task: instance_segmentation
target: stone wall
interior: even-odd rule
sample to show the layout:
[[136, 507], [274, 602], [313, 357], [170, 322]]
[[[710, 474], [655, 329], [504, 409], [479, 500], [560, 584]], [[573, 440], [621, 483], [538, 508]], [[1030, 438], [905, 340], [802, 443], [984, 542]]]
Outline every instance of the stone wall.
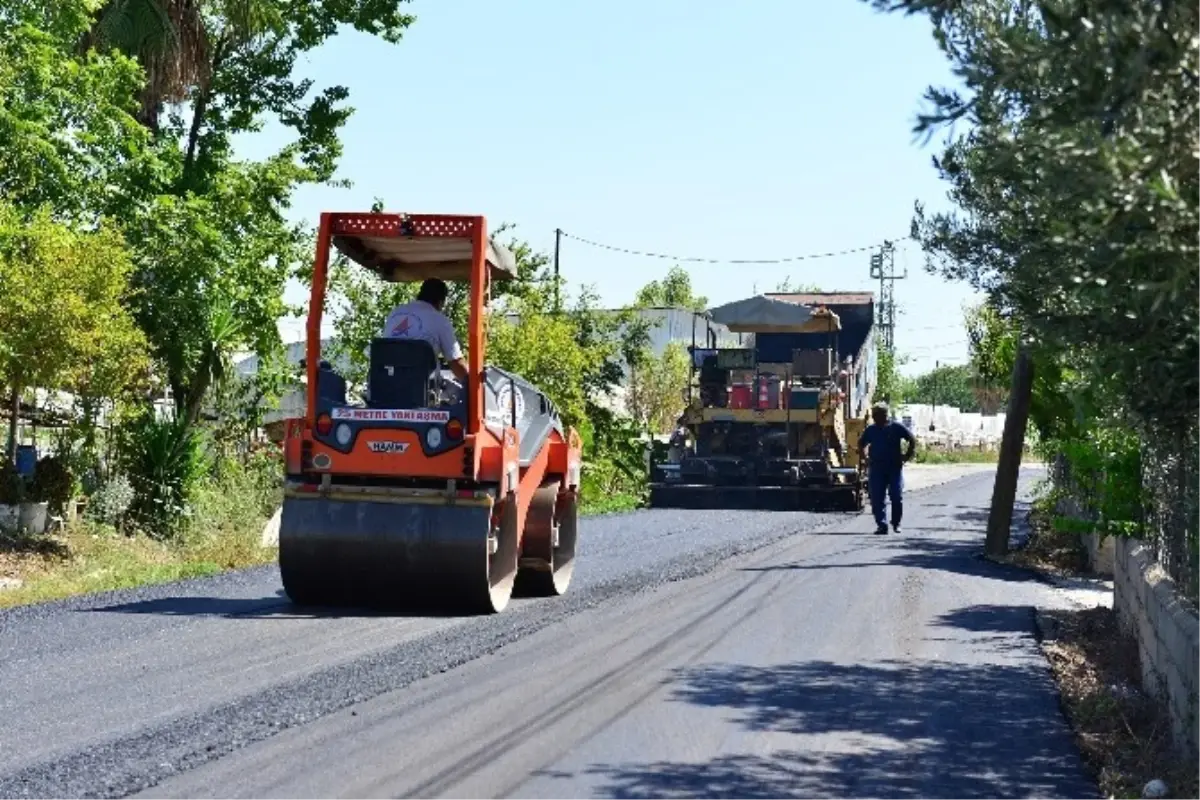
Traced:
[[1174, 583], [1152, 557], [1148, 549], [1138, 540], [1114, 536], [1114, 609], [1121, 625], [1135, 635], [1139, 646], [1143, 688], [1160, 698], [1168, 708], [1176, 742], [1185, 752], [1195, 755], [1198, 746], [1197, 712], [1200, 660], [1200, 618], [1192, 608], [1181, 600]]

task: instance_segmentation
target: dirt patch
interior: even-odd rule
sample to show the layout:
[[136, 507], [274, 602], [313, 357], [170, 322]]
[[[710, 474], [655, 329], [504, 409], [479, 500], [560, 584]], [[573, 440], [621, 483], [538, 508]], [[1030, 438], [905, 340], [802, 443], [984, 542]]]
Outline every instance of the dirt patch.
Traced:
[[70, 550], [67, 544], [59, 538], [48, 536], [36, 536], [16, 535], [0, 531], [0, 578], [19, 579], [23, 574], [38, 569], [43, 569], [66, 561], [70, 556]]
[[1087, 553], [1079, 534], [1054, 528], [1050, 516], [1036, 505], [1029, 515], [1030, 537], [1023, 547], [1010, 553], [1006, 559], [1010, 563], [1060, 577], [1088, 574]]
[[1181, 758], [1173, 748], [1167, 714], [1159, 702], [1139, 689], [1140, 671], [1136, 641], [1120, 629], [1112, 609], [1101, 607], [1079, 610], [1040, 611], [1039, 619], [1043, 634], [1042, 646], [1047, 656], [1084, 759], [1095, 772], [1101, 791], [1108, 797], [1141, 798], [1144, 785], [1153, 779], [1165, 781], [1170, 798], [1195, 798], [1200, 796], [1200, 771], [1195, 760]]

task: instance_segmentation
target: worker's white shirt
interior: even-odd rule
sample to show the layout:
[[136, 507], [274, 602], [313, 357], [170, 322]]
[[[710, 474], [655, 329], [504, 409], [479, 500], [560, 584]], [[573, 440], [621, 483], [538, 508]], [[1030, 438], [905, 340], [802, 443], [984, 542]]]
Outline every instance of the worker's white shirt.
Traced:
[[387, 318], [382, 333], [383, 337], [422, 339], [430, 343], [438, 354], [447, 361], [453, 361], [463, 357], [453, 326], [448, 318], [428, 303], [418, 300], [396, 307]]

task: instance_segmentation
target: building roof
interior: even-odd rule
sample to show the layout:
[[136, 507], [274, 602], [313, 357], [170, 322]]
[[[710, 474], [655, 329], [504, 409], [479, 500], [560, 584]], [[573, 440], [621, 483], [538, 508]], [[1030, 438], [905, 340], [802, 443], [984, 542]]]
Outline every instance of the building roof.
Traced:
[[802, 293], [766, 293], [766, 296], [787, 302], [805, 305], [862, 305], [874, 303], [874, 293], [866, 292], [804, 292]]

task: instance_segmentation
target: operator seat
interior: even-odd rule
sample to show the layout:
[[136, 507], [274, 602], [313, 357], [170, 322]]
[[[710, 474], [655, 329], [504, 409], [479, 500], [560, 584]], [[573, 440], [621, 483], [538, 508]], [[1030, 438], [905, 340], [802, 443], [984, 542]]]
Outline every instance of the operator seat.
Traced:
[[[346, 401], [347, 383], [345, 379], [335, 371], [329, 361], [321, 358], [318, 363], [317, 384], [317, 392], [318, 398], [321, 402], [333, 405], [344, 405]], [[305, 370], [307, 366], [307, 358], [300, 358], [299, 363], [300, 370]]]
[[439, 369], [439, 361], [431, 344], [424, 340], [379, 337], [372, 340], [370, 351], [370, 363], [368, 377], [368, 403], [370, 407], [400, 409], [423, 408], [429, 404], [430, 394], [430, 379]]

